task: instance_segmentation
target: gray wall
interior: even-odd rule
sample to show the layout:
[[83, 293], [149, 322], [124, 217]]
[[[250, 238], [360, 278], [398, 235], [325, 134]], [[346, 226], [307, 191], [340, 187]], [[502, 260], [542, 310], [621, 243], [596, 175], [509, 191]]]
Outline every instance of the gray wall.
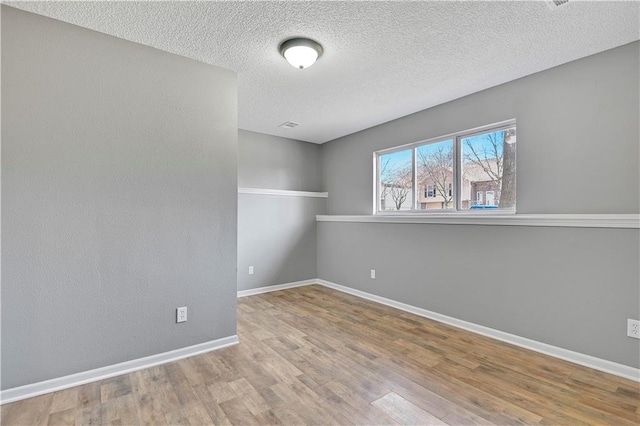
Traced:
[[[238, 291], [317, 278], [316, 264], [317, 260], [316, 227], [315, 216], [326, 212], [326, 198], [297, 197], [251, 194], [239, 194], [238, 205]], [[292, 190], [317, 192], [322, 187], [320, 145], [240, 130], [239, 135], [239, 164], [238, 183], [239, 187]], [[248, 275], [249, 266], [254, 266], [254, 275]]]
[[[626, 337], [626, 318], [640, 318], [640, 231], [618, 229], [538, 228], [459, 225], [318, 223], [318, 274], [319, 278], [560, 347], [640, 368], [639, 341]], [[323, 173], [331, 214], [372, 214], [372, 154], [377, 150], [512, 118], [517, 119], [518, 133], [517, 171], [518, 213], [639, 213], [639, 47], [637, 42], [468, 96], [323, 145]], [[376, 269], [376, 280], [369, 279], [369, 269]]]
[[514, 118], [517, 122], [517, 212], [525, 213], [638, 213], [640, 200], [639, 157], [639, 71], [638, 67], [640, 43], [636, 42], [471, 95], [322, 145], [324, 189], [330, 193], [328, 208], [330, 214], [372, 214], [372, 194], [373, 152], [379, 150]]
[[[549, 228], [499, 226], [351, 223], [318, 222], [318, 262], [319, 278], [446, 315], [553, 345], [639, 368], [640, 351], [637, 339], [626, 338], [626, 318], [638, 318], [639, 304], [638, 274], [639, 240], [637, 230], [609, 229]], [[369, 279], [370, 269], [376, 269], [376, 280]]]
[[[236, 334], [237, 118], [235, 73], [78, 27], [2, 6], [2, 388], [6, 389], [167, 351]], [[175, 307], [188, 306], [188, 323], [175, 324]]]
[[239, 140], [238, 186], [248, 188], [261, 188], [303, 191], [322, 191], [322, 177], [321, 146], [316, 144], [243, 130], [238, 131]]

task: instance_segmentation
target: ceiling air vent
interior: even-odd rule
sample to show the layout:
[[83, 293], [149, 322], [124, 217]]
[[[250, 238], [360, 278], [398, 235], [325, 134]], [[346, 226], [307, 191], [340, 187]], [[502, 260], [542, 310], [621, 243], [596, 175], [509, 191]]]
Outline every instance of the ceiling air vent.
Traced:
[[293, 128], [299, 125], [300, 124], [295, 122], [289, 121], [287, 121], [278, 126], [279, 127], [289, 129]]
[[569, 2], [569, 0], [547, 0], [546, 2], [550, 9], [554, 10], [563, 5]]

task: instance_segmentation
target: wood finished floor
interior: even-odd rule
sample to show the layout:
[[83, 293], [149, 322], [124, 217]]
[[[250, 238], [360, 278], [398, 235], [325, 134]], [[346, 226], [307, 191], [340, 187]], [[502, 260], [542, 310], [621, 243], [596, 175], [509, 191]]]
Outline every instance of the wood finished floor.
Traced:
[[531, 424], [568, 425], [591, 424], [640, 425], [640, 389], [637, 383], [522, 349], [319, 286], [309, 286], [238, 299], [238, 323], [239, 345], [172, 363], [2, 406], [2, 425], [177, 424], [181, 425], [228, 424], [242, 425], [263, 424], [349, 424], [482, 425]]

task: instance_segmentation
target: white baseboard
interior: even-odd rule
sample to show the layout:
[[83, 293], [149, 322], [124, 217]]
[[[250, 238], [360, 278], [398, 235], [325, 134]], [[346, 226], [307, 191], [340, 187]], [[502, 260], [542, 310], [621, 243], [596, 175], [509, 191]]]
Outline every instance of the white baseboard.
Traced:
[[155, 366], [171, 362], [234, 345], [239, 342], [237, 335], [231, 336], [191, 346], [120, 363], [74, 374], [5, 390], [0, 391], [0, 404], [5, 404], [60, 390], [69, 388]]
[[[488, 337], [594, 369], [635, 381], [640, 383], [640, 369], [579, 353], [490, 328], [437, 313], [424, 309], [320, 279], [301, 281], [247, 290], [238, 291], [238, 297], [242, 297], [308, 285], [317, 284], [395, 308]], [[0, 391], [0, 405], [100, 380], [167, 363], [230, 346], [238, 343], [238, 335], [228, 337], [154, 355], [45, 381]]]
[[640, 369], [613, 362], [551, 345], [501, 331], [441, 314], [383, 297], [320, 279], [303, 281], [248, 290], [238, 292], [238, 297], [246, 296], [308, 285], [317, 284], [395, 308], [478, 334], [537, 352], [600, 371], [635, 381], [640, 383]]
[[424, 309], [375, 295], [320, 279], [315, 281], [320, 285], [395, 308], [478, 334], [544, 354], [580, 365], [635, 381], [640, 383], [640, 369], [587, 355], [529, 339], [473, 323], [461, 320]]
[[243, 297], [260, 294], [276, 291], [297, 287], [309, 285], [314, 284], [318, 284], [318, 279], [311, 279], [309, 280], [300, 281], [263, 287], [253, 289], [243, 290], [237, 292], [237, 297]]

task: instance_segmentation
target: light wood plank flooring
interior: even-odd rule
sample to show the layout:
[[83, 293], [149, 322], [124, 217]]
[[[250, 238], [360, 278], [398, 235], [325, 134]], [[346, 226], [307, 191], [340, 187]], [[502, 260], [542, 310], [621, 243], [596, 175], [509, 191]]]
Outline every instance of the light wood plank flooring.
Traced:
[[522, 349], [319, 286], [309, 286], [238, 299], [239, 345], [172, 363], [2, 406], [2, 425], [66, 424], [179, 425], [231, 424], [240, 425], [265, 424], [401, 424], [424, 425], [589, 424], [638, 425], [640, 421], [640, 389], [637, 383]]

